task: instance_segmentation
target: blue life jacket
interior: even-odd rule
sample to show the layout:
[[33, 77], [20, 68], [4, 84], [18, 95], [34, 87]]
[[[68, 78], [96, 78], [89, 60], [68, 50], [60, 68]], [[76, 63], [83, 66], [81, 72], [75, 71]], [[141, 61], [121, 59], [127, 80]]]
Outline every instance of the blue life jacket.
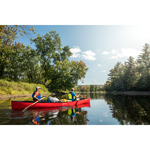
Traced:
[[[39, 99], [41, 99], [41, 94], [40, 94], [36, 97]], [[34, 97], [35, 92], [33, 92], [32, 97]]]
[[36, 118], [37, 123], [38, 122], [40, 122], [39, 117], [38, 115]]

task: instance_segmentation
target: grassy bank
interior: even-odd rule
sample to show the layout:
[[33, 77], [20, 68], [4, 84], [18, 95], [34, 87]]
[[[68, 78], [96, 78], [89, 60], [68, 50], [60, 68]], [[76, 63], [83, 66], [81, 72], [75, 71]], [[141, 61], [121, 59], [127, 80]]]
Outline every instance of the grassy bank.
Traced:
[[37, 86], [41, 87], [41, 89], [40, 93], [49, 93], [48, 89], [43, 85], [30, 83], [19, 82], [15, 82], [11, 81], [11, 82], [1, 79], [0, 80], [0, 95], [13, 95], [28, 94], [32, 94], [35, 90]]

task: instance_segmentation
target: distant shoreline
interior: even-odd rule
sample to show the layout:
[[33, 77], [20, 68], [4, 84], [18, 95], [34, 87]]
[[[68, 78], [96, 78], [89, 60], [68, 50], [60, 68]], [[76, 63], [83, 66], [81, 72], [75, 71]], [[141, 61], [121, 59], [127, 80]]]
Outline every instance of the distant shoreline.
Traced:
[[[91, 92], [90, 91], [86, 92], [83, 92], [74, 90], [76, 91], [73, 92], [78, 93], [109, 93], [105, 91], [99, 91], [93, 92], [95, 91]], [[69, 91], [62, 91], [64, 92], [59, 92], [62, 93], [67, 94], [71, 92]]]
[[109, 92], [112, 94], [118, 94], [131, 95], [150, 95], [150, 92], [145, 92], [137, 91], [139, 92], [135, 91], [129, 91], [127, 92]]

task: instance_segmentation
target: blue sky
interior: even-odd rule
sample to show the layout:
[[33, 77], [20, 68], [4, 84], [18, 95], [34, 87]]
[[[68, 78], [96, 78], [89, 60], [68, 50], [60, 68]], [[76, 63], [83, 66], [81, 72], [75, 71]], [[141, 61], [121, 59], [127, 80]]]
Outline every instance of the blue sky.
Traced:
[[[107, 81], [109, 70], [113, 68], [118, 61], [124, 63], [131, 55], [136, 59], [145, 44], [150, 42], [150, 30], [148, 26], [121, 25], [35, 25], [34, 27], [37, 34], [44, 35], [51, 30], [55, 30], [60, 35], [63, 46], [68, 45], [73, 53], [73, 55], [70, 60], [80, 61], [80, 60], [84, 61], [89, 69], [86, 75], [83, 83], [79, 80], [78, 84], [81, 85], [99, 84], [103, 84]], [[34, 48], [34, 44], [30, 44], [30, 38], [25, 37], [21, 37], [17, 41], [23, 42], [25, 45], [29, 45]], [[32, 35], [32, 38], [36, 37], [36, 35]]]

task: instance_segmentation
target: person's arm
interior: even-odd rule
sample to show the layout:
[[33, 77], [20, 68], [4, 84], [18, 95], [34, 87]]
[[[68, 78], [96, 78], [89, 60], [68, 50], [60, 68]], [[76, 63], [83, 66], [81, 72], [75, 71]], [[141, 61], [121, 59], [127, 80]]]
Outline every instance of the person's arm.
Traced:
[[77, 96], [75, 94], [76, 99], [77, 98], [81, 95], [80, 94]]

